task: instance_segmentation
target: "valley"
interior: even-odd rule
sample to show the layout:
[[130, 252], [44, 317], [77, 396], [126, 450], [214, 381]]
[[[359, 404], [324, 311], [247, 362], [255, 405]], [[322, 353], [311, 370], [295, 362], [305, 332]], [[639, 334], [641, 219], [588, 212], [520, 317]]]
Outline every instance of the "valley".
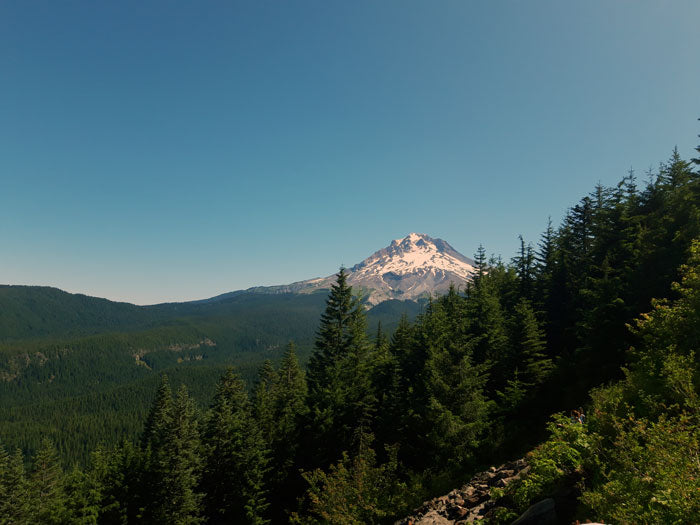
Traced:
[[[279, 361], [288, 342], [295, 341], [301, 361], [305, 363], [312, 351], [318, 319], [322, 313], [331, 281], [326, 286], [295, 293], [280, 288], [239, 291], [202, 301], [139, 306], [69, 293], [45, 287], [0, 286], [0, 420], [6, 421], [0, 428], [0, 442], [11, 448], [19, 447], [30, 455], [37, 450], [42, 438], [48, 436], [56, 443], [64, 461], [86, 463], [92, 450], [100, 443], [108, 446], [136, 437], [161, 374], [166, 372], [174, 382], [185, 384], [201, 407], [210, 402], [215, 381], [228, 366], [234, 365], [249, 386], [254, 383], [258, 369], [265, 360]], [[403, 314], [412, 320], [426, 306], [425, 293], [418, 301], [390, 299], [374, 304], [366, 303], [368, 332], [375, 332], [379, 322], [390, 334]]]

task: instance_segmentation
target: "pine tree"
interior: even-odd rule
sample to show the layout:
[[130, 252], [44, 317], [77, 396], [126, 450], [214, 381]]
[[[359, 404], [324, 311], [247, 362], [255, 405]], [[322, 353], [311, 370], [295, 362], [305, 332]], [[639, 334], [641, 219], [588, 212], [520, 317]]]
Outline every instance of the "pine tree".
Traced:
[[257, 525], [268, 523], [264, 516], [268, 504], [265, 498], [264, 480], [268, 462], [267, 453], [262, 435], [251, 414], [250, 402], [243, 383], [234, 373], [232, 369], [228, 369], [217, 385], [216, 393], [208, 415], [204, 439], [206, 459], [202, 483], [202, 489], [205, 494], [205, 504], [206, 514], [210, 523], [249, 523]]
[[0, 445], [0, 525], [11, 525], [31, 522], [32, 496], [24, 468], [24, 459], [20, 450], [16, 450], [14, 454], [10, 455]]
[[515, 349], [514, 361], [511, 369], [519, 371], [519, 379], [525, 387], [531, 388], [542, 384], [553, 368], [553, 362], [546, 356], [544, 334], [538, 323], [531, 305], [527, 300], [523, 299], [516, 307], [512, 325], [513, 345]]
[[540, 238], [535, 256], [535, 297], [533, 301], [533, 305], [539, 318], [543, 321], [548, 344], [548, 351], [553, 348], [552, 343], [551, 327], [553, 323], [552, 318], [556, 307], [553, 293], [556, 258], [555, 234], [550, 216], [548, 220], [547, 226]]
[[421, 377], [421, 390], [425, 397], [420, 403], [419, 427], [414, 430], [418, 435], [412, 447], [416, 468], [429, 468], [440, 465], [453, 474], [468, 465], [486, 430], [490, 405], [484, 393], [487, 378], [484, 365], [474, 364], [473, 355], [476, 340], [467, 330], [467, 310], [465, 301], [452, 288], [448, 294], [431, 304], [425, 315], [420, 319], [418, 344], [426, 347], [426, 358]]
[[409, 454], [406, 448], [412, 428], [420, 417], [416, 410], [420, 403], [418, 399], [423, 399], [419, 385], [425, 359], [424, 349], [416, 344], [412, 326], [409, 322], [407, 316], [403, 314], [388, 346], [388, 357], [382, 369], [378, 371], [375, 381], [379, 399], [376, 427], [377, 442], [381, 444], [399, 444], [402, 457]]
[[141, 439], [143, 448], [156, 448], [165, 438], [167, 428], [170, 424], [172, 416], [172, 392], [167, 375], [163, 374], [161, 378], [161, 382], [157, 391], [156, 396], [149, 412]]
[[274, 432], [275, 423], [275, 411], [277, 379], [277, 374], [270, 360], [265, 360], [258, 373], [258, 379], [254, 387], [252, 395], [253, 401], [252, 407], [254, 416], [264, 436], [272, 436]]
[[490, 267], [488, 274], [484, 274], [480, 279], [474, 282], [471, 292], [466, 301], [464, 317], [465, 321], [465, 332], [473, 338], [471, 360], [476, 365], [484, 364], [488, 367], [494, 369], [490, 382], [489, 390], [493, 392], [501, 388], [505, 382], [506, 378], [503, 373], [503, 369], [498, 366], [500, 362], [507, 359], [510, 354], [510, 350], [506, 327], [506, 319], [501, 302], [498, 284], [499, 280], [509, 280], [506, 274], [507, 270], [500, 264], [495, 264]]
[[147, 476], [144, 454], [140, 448], [135, 446], [129, 441], [125, 441], [111, 450], [105, 450], [100, 447], [92, 453], [91, 469], [89, 475], [100, 488], [101, 497], [98, 523], [108, 525], [120, 525], [126, 523], [134, 523], [142, 521], [142, 512], [151, 501], [152, 492]]
[[178, 390], [173, 406], [172, 419], [164, 449], [165, 454], [162, 458], [167, 461], [167, 467], [163, 469], [166, 479], [165, 484], [169, 491], [169, 498], [164, 510], [165, 522], [186, 525], [199, 523], [203, 520], [200, 516], [202, 495], [198, 490], [202, 466], [202, 459], [200, 455], [201, 446], [195, 404], [189, 396], [186, 388], [183, 384]]
[[4, 516], [7, 511], [6, 506], [10, 495], [11, 487], [9, 484], [9, 470], [10, 457], [0, 442], [0, 516]]
[[486, 252], [484, 247], [480, 244], [478, 248], [474, 258], [475, 264], [475, 271], [472, 277], [472, 283], [477, 286], [481, 279], [487, 274], [488, 268], [486, 257]]
[[38, 451], [34, 458], [33, 467], [29, 480], [29, 486], [32, 504], [32, 516], [35, 523], [56, 524], [64, 523], [66, 518], [64, 486], [64, 476], [60, 464], [57, 452], [53, 444], [48, 438], [44, 438]]
[[381, 320], [377, 324], [377, 329], [374, 342], [374, 351], [376, 355], [383, 355], [388, 348], [389, 344], [388, 338], [382, 328]]
[[520, 246], [518, 255], [512, 261], [518, 276], [519, 297], [532, 301], [534, 297], [535, 263], [535, 255], [531, 244], [526, 245], [522, 236], [523, 235], [519, 235]]
[[65, 476], [66, 513], [67, 521], [76, 525], [97, 525], [99, 516], [101, 496], [100, 487], [91, 476], [87, 475], [76, 466]]
[[274, 396], [272, 426], [271, 431], [266, 437], [267, 446], [270, 451], [270, 461], [266, 483], [271, 493], [276, 494], [276, 503], [270, 514], [274, 522], [285, 520], [285, 509], [292, 509], [303, 490], [303, 480], [299, 473], [300, 462], [299, 449], [304, 446], [302, 442], [302, 431], [304, 419], [306, 415], [306, 400], [307, 390], [304, 372], [299, 365], [294, 344], [290, 341], [284, 354], [279, 370], [276, 374], [276, 382], [273, 390]]
[[327, 299], [315, 344], [315, 350], [310, 359], [308, 367], [308, 404], [310, 408], [308, 430], [319, 452], [311, 461], [310, 466], [324, 466], [340, 456], [341, 451], [349, 449], [354, 431], [360, 423], [372, 418], [377, 403], [372, 386], [372, 362], [366, 335], [366, 321], [364, 311], [359, 299], [352, 294], [352, 288], [348, 285], [346, 272], [342, 267]]
[[148, 484], [146, 503], [141, 520], [148, 523], [164, 523], [193, 524], [201, 522], [200, 511], [201, 496], [196, 490], [198, 485], [201, 468], [200, 445], [194, 404], [183, 385], [179, 390], [173, 403], [167, 375], [163, 377], [148, 418], [142, 441], [145, 446], [145, 456], [144, 477]]

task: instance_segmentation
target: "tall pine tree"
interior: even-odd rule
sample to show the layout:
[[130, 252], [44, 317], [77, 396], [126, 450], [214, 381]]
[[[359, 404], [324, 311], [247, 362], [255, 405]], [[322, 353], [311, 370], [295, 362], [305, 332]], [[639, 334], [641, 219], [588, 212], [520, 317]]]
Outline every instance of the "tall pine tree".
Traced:
[[360, 300], [353, 295], [351, 287], [347, 285], [347, 274], [342, 267], [329, 294], [315, 343], [315, 350], [310, 359], [308, 367], [308, 404], [310, 409], [308, 427], [309, 434], [320, 453], [309, 459], [309, 467], [324, 467], [339, 457], [342, 451], [350, 449], [355, 433], [359, 426], [364, 425], [373, 417], [376, 406], [376, 400], [372, 386], [372, 367], [370, 347], [366, 335], [366, 319]]
[[268, 506], [264, 484], [268, 461], [265, 443], [260, 430], [252, 416], [250, 404], [244, 382], [229, 368], [217, 385], [215, 396], [209, 411], [204, 436], [206, 459], [201, 488], [205, 495], [205, 507], [209, 522], [214, 524], [237, 523], [248, 523], [258, 525], [266, 523], [265, 513]]

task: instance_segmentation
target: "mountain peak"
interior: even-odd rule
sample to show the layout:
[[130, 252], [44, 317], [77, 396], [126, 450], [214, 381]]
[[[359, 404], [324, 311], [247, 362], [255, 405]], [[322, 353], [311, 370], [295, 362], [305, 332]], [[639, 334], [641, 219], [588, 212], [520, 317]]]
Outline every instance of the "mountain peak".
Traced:
[[[374, 253], [348, 270], [348, 284], [364, 291], [370, 304], [376, 304], [388, 299], [408, 299], [413, 300], [433, 294], [445, 293], [452, 283], [458, 286], [464, 284], [474, 271], [474, 261], [458, 252], [444, 240], [420, 233], [411, 232], [405, 237], [393, 240], [388, 246]], [[305, 281], [315, 288], [327, 287], [334, 279], [334, 275], [324, 279], [315, 281]]]
[[392, 244], [399, 244], [408, 243], [415, 244], [421, 240], [426, 241], [424, 240], [432, 241], [433, 239], [427, 235], [419, 233], [411, 232], [406, 237], [398, 239], [392, 241]]
[[411, 233], [404, 238], [395, 240], [387, 247], [376, 252], [366, 259], [350, 269], [351, 273], [360, 272], [364, 275], [372, 274], [379, 275], [389, 273], [403, 275], [420, 271], [447, 271], [458, 276], [460, 280], [466, 280], [474, 270], [474, 262], [458, 252], [442, 239], [433, 238], [425, 234]]
[[[446, 293], [450, 285], [463, 286], [474, 272], [475, 262], [460, 253], [444, 240], [420, 233], [411, 232], [405, 237], [391, 241], [388, 246], [375, 252], [361, 262], [347, 269], [347, 283], [357, 291], [361, 291], [369, 305], [375, 305], [389, 299], [410, 300], [417, 300], [424, 297]], [[323, 278], [317, 278], [281, 286], [253, 288], [248, 290], [260, 293], [311, 293], [315, 291], [330, 288], [336, 279], [336, 274]]]

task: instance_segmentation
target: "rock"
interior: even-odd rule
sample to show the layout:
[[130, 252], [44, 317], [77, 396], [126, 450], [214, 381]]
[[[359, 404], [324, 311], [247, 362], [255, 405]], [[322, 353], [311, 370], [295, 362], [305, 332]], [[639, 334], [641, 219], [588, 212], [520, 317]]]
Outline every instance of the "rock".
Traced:
[[488, 493], [482, 492], [476, 492], [465, 498], [465, 505], [472, 507], [477, 505], [486, 499], [490, 497]]
[[511, 477], [515, 474], [515, 470], [511, 469], [507, 469], [505, 468], [501, 470], [498, 473], [497, 477], [500, 479]]
[[503, 479], [504, 478], [497, 480], [494, 485], [495, 487], [499, 488], [503, 488], [507, 486], [509, 480]]
[[512, 525], [557, 525], [557, 517], [555, 509], [555, 501], [551, 498], [547, 498], [529, 507]]
[[436, 510], [432, 510], [426, 514], [421, 518], [415, 522], [415, 525], [452, 525], [452, 521], [439, 514]]
[[448, 517], [452, 520], [458, 520], [465, 517], [469, 512], [466, 508], [462, 508], [462, 507], [457, 506], [451, 508], [448, 513]]
[[[474, 474], [468, 483], [464, 484], [460, 489], [455, 489], [446, 494], [424, 502], [422, 506], [414, 510], [412, 515], [396, 522], [395, 525], [435, 525], [452, 524], [456, 525], [478, 521], [491, 517], [498, 506], [497, 502], [491, 500], [490, 487], [504, 487], [509, 483], [521, 477], [529, 468], [525, 459], [520, 459]], [[523, 522], [530, 525], [537, 522]]]

